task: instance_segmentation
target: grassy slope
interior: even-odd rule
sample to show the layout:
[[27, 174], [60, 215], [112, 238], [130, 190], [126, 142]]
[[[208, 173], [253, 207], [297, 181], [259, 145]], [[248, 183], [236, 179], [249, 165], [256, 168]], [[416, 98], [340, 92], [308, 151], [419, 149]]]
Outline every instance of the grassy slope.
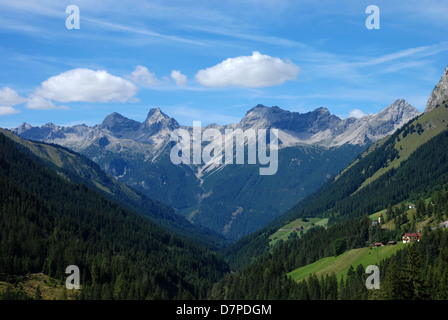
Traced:
[[[342, 276], [345, 276], [350, 266], [355, 268], [361, 263], [365, 268], [369, 265], [374, 265], [378, 263], [382, 260], [392, 255], [403, 247], [403, 243], [398, 242], [397, 245], [380, 247], [371, 249], [367, 247], [350, 250], [337, 257], [329, 257], [323, 258], [311, 264], [301, 267], [290, 272], [288, 276], [297, 281], [305, 279], [312, 274], [316, 274], [318, 276], [335, 273], [339, 281]], [[434, 228], [437, 224], [434, 223], [434, 216], [418, 223], [417, 226], [417, 230], [422, 229], [425, 224], [429, 224]], [[373, 221], [378, 220], [378, 216], [381, 212], [384, 218], [386, 214], [386, 210], [382, 210], [368, 216]], [[382, 225], [382, 228], [389, 229], [394, 229], [395, 226], [393, 220], [392, 220]], [[416, 208], [407, 210], [407, 215], [409, 221], [416, 211]], [[427, 204], [430, 200], [429, 198], [424, 200]]]
[[395, 148], [399, 153], [399, 157], [396, 158], [386, 166], [377, 171], [376, 173], [364, 181], [358, 191], [377, 179], [392, 168], [398, 168], [403, 162], [407, 160], [412, 153], [417, 150], [417, 148], [447, 129], [448, 123], [448, 108], [444, 106], [441, 106], [428, 113], [422, 114], [410, 124], [416, 126], [420, 124], [424, 130], [421, 134], [408, 134], [405, 138], [403, 132], [399, 134], [400, 141], [395, 141]]
[[328, 218], [320, 219], [322, 218], [310, 218], [306, 220], [309, 220], [305, 222], [300, 218], [289, 223], [281, 228], [276, 232], [272, 234], [269, 238], [270, 242], [269, 243], [270, 246], [274, 246], [277, 242], [281, 240], [286, 241], [292, 233], [297, 233], [298, 236], [300, 232], [294, 229], [303, 227], [303, 233], [305, 233], [309, 230], [314, 226], [326, 226], [328, 222]]
[[[312, 274], [319, 276], [334, 273], [337, 275], [338, 280], [343, 276], [345, 276], [350, 266], [356, 267], [357, 265], [361, 264], [365, 267], [376, 263], [392, 255], [398, 250], [404, 246], [401, 242], [394, 246], [386, 246], [372, 249], [370, 248], [361, 248], [348, 251], [337, 257], [330, 257], [324, 258], [306, 266], [291, 271], [288, 276], [297, 281], [305, 279]], [[377, 179], [392, 168], [397, 168], [419, 147], [446, 129], [448, 124], [448, 108], [442, 106], [435, 109], [430, 113], [424, 114], [412, 122], [416, 127], [419, 122], [425, 130], [420, 134], [408, 134], [405, 138], [401, 132], [398, 139], [395, 143], [395, 148], [399, 152], [399, 156], [387, 165], [379, 170], [362, 184], [358, 191]], [[370, 215], [371, 220], [377, 220], [379, 212], [384, 215], [386, 210], [383, 210]], [[374, 145], [361, 156], [362, 157], [366, 155], [378, 146]], [[412, 209], [407, 211], [409, 219], [415, 209]], [[353, 165], [360, 160], [355, 160], [346, 170]], [[384, 227], [393, 228], [392, 224]], [[381, 145], [385, 141], [380, 141], [378, 145]]]
[[14, 284], [4, 282], [0, 282], [0, 294], [5, 294], [8, 290], [11, 292], [19, 292], [26, 295], [26, 299], [57, 300], [71, 300], [79, 298], [77, 290], [68, 290], [63, 282], [57, 279], [51, 278], [42, 273], [37, 273], [25, 276]]
[[[262, 229], [234, 245], [241, 254], [237, 255], [226, 254], [233, 265], [239, 265], [240, 261], [252, 261], [254, 256], [263, 254], [271, 241], [270, 237], [286, 224], [299, 218], [305, 216], [323, 217], [333, 214], [337, 217], [341, 214], [350, 215], [361, 215], [358, 205], [364, 202], [362, 194], [366, 192], [368, 186], [373, 188], [377, 195], [383, 192], [383, 187], [379, 186], [377, 182], [384, 178], [391, 168], [401, 168], [397, 170], [396, 177], [389, 182], [394, 183], [396, 179], [404, 180], [404, 174], [410, 174], [414, 169], [406, 166], [406, 160], [413, 156], [422, 161], [415, 152], [418, 148], [426, 145], [446, 131], [448, 126], [448, 102], [426, 114], [423, 114], [411, 121], [398, 132], [392, 136], [388, 136], [374, 144], [354, 161], [333, 180], [325, 185], [315, 193], [301, 201], [287, 212]], [[390, 203], [380, 203], [380, 201], [371, 201], [361, 210], [371, 213], [377, 207], [384, 207], [390, 204], [405, 200], [395, 193], [388, 197], [394, 199], [388, 200], [386, 196], [382, 202], [388, 201]], [[399, 157], [395, 157], [388, 163], [379, 163], [378, 158], [382, 161], [380, 152], [386, 145], [396, 149]], [[420, 123], [424, 132], [415, 132], [404, 137], [404, 133], [413, 124], [415, 128]], [[407, 196], [414, 196], [424, 190], [423, 186], [409, 186], [413, 188]], [[369, 163], [380, 165], [378, 169], [366, 176]], [[333, 209], [342, 202], [344, 212], [337, 212]], [[349, 203], [357, 203], [350, 208]], [[425, 151], [427, 156], [429, 151], [426, 147]], [[439, 157], [443, 157], [441, 149]], [[357, 181], [352, 180], [356, 175]], [[442, 175], [438, 181], [442, 182]], [[341, 187], [344, 192], [339, 192]]]
[[303, 280], [312, 274], [316, 274], [318, 277], [332, 274], [333, 273], [337, 275], [338, 282], [343, 275], [345, 277], [347, 272], [352, 265], [355, 269], [361, 263], [365, 268], [369, 265], [373, 265], [377, 264], [384, 259], [391, 256], [404, 246], [405, 244], [399, 242], [395, 245], [373, 248], [366, 247], [347, 251], [336, 257], [329, 257], [323, 258], [313, 263], [294, 270], [287, 274], [288, 276], [297, 281]]

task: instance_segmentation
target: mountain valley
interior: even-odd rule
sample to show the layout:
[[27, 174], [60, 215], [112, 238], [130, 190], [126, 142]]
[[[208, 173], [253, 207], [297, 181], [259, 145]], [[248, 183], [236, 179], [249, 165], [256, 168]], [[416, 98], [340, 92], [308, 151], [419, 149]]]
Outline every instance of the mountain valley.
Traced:
[[[257, 165], [230, 165], [214, 166], [174, 165], [169, 158], [170, 143], [167, 133], [181, 127], [158, 109], [152, 109], [143, 124], [116, 114], [109, 115], [101, 125], [62, 127], [50, 124], [35, 128], [25, 124], [13, 130], [0, 129], [0, 198], [1, 249], [0, 262], [0, 299], [33, 299], [20, 288], [44, 281], [45, 297], [68, 298], [61, 287], [65, 266], [75, 263], [82, 269], [82, 290], [69, 298], [98, 300], [145, 299], [252, 299], [349, 300], [448, 299], [448, 234], [445, 229], [448, 219], [448, 106], [443, 84], [448, 80], [448, 67], [430, 97], [425, 112], [421, 114], [403, 100], [398, 100], [378, 114], [342, 120], [322, 108], [305, 114], [292, 113], [276, 107], [257, 106], [249, 111], [237, 126], [245, 130], [252, 128], [275, 128], [279, 130], [279, 165], [278, 173], [272, 176], [260, 176]], [[381, 290], [366, 289], [366, 263], [375, 263], [381, 272]], [[163, 197], [185, 201], [184, 206], [172, 207], [151, 197], [153, 193]], [[418, 235], [419, 241], [397, 244], [405, 234]], [[152, 184], [151, 188], [137, 188], [133, 180]], [[282, 198], [282, 193], [288, 193], [292, 201], [283, 207]], [[394, 245], [373, 251], [375, 247], [390, 242]], [[40, 297], [39, 286], [33, 291], [35, 300]], [[230, 214], [218, 214], [220, 205]], [[256, 214], [244, 214], [250, 205]], [[302, 187], [308, 189], [302, 193], [293, 193]], [[225, 131], [227, 126], [210, 125]], [[259, 217], [271, 211], [264, 221]]]
[[211, 165], [203, 163], [199, 165], [189, 164], [174, 165], [170, 159], [170, 151], [173, 145], [170, 136], [173, 131], [180, 128], [192, 131], [192, 127], [180, 126], [177, 121], [163, 113], [159, 107], [151, 109], [144, 123], [129, 119], [117, 113], [107, 116], [101, 124], [91, 127], [84, 125], [65, 127], [49, 123], [39, 127], [33, 127], [25, 123], [12, 131], [22, 138], [60, 145], [82, 154], [93, 160], [104, 170], [117, 179], [155, 199], [172, 207], [191, 222], [212, 230], [234, 241], [262, 227], [289, 209], [301, 199], [315, 191], [327, 180], [335, 176], [371, 144], [392, 133], [420, 113], [401, 98], [377, 114], [356, 118], [340, 119], [323, 107], [304, 114], [287, 111], [277, 107], [256, 106], [248, 111], [243, 119], [237, 124], [222, 125], [210, 124], [202, 129], [215, 128], [224, 134], [226, 129], [254, 130], [276, 128], [279, 132], [278, 169], [275, 175], [263, 176], [258, 174], [260, 164], [228, 165], [223, 160], [221, 165]]

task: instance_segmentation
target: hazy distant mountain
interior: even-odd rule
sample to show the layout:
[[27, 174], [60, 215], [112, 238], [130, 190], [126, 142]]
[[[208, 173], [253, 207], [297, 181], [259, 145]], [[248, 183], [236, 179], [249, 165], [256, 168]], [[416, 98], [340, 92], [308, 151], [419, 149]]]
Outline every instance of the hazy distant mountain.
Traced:
[[151, 197], [170, 205], [193, 222], [219, 232], [232, 239], [236, 239], [261, 227], [288, 209], [298, 201], [321, 186], [327, 179], [337, 174], [371, 143], [387, 136], [420, 113], [404, 100], [397, 100], [378, 114], [355, 118], [341, 119], [324, 108], [305, 113], [292, 112], [276, 107], [256, 106], [248, 111], [240, 123], [225, 125], [209, 125], [224, 134], [225, 129], [266, 129], [275, 128], [279, 130], [279, 164], [277, 173], [272, 176], [259, 176], [259, 165], [183, 165], [173, 165], [169, 156], [172, 145], [170, 134], [174, 129], [182, 128], [191, 131], [192, 127], [180, 126], [178, 122], [164, 113], [158, 108], [151, 109], [145, 121], [141, 123], [116, 113], [107, 116], [102, 123], [91, 127], [84, 125], [65, 127], [49, 123], [39, 127], [33, 127], [25, 123], [12, 131], [24, 138], [59, 144], [81, 153], [95, 161], [107, 172], [131, 186], [138, 188]]
[[[226, 128], [255, 129], [264, 129], [275, 128], [279, 130], [280, 147], [286, 147], [296, 145], [316, 145], [328, 147], [340, 146], [344, 144], [363, 145], [379, 139], [392, 133], [406, 122], [420, 114], [416, 109], [401, 98], [376, 115], [367, 115], [361, 118], [353, 118], [342, 119], [332, 114], [325, 108], [319, 108], [311, 112], [303, 113], [286, 111], [276, 106], [270, 107], [259, 105], [249, 110], [239, 123], [222, 126], [212, 125], [223, 133]], [[144, 123], [129, 119], [115, 112], [105, 118], [101, 124], [91, 127], [83, 125], [76, 125], [72, 127], [59, 126], [49, 123], [39, 127], [33, 127], [25, 123], [12, 131], [24, 138], [57, 143], [68, 146], [77, 151], [82, 151], [89, 145], [101, 138], [100, 144], [104, 147], [112, 143], [114, 145], [119, 142], [125, 145], [130, 141], [153, 145], [155, 149], [162, 148], [169, 142], [169, 135], [173, 130], [181, 127], [175, 119], [169, 117], [158, 108], [151, 108]]]
[[345, 144], [360, 145], [364, 145], [377, 140], [392, 133], [408, 121], [420, 114], [414, 107], [410, 105], [405, 100], [399, 99], [376, 115], [367, 115], [361, 118], [354, 118], [342, 119], [332, 114], [325, 108], [319, 108], [311, 112], [302, 114], [283, 110], [277, 107], [268, 108], [264, 106], [259, 105], [251, 109], [241, 121], [238, 125], [244, 129], [249, 128], [273, 127], [280, 130], [280, 142], [283, 146], [302, 145], [316, 145], [328, 147], [340, 146]]

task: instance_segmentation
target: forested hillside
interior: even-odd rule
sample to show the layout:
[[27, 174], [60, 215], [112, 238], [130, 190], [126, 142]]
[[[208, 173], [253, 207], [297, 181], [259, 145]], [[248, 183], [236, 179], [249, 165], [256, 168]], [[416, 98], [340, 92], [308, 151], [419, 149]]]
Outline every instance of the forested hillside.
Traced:
[[77, 265], [81, 273], [81, 289], [78, 297], [85, 299], [146, 299], [205, 298], [213, 283], [219, 280], [228, 269], [226, 265], [215, 253], [167, 232], [149, 220], [105, 198], [83, 184], [70, 182], [42, 165], [21, 149], [11, 140], [0, 134], [0, 236], [2, 240], [0, 250], [0, 281], [15, 283], [24, 274], [41, 272], [53, 278], [65, 281], [65, 270], [68, 265]]
[[164, 229], [172, 233], [176, 234], [212, 249], [217, 249], [231, 242], [225, 240], [223, 236], [213, 232], [210, 230], [191, 223], [184, 217], [176, 213], [174, 209], [162, 203], [148, 197], [144, 193], [121, 182], [103, 171], [97, 163], [80, 154], [66, 148], [58, 145], [26, 140], [19, 137], [10, 131], [6, 130], [0, 128], [0, 132], [18, 144], [18, 147], [45, 166], [74, 183], [81, 183], [96, 191], [106, 198], [117, 203], [126, 208], [150, 219]]
[[329, 218], [328, 224], [345, 221], [385, 209], [388, 205], [398, 203], [407, 199], [415, 200], [424, 195], [428, 196], [448, 182], [448, 134], [446, 130], [448, 122], [448, 104], [445, 104], [418, 118], [408, 123], [383, 142], [374, 147], [371, 151], [359, 156], [357, 160], [335, 179], [327, 183], [316, 192], [301, 201], [284, 215], [261, 230], [242, 239], [226, 251], [227, 258], [232, 268], [236, 269], [253, 262], [256, 257], [261, 255], [269, 250], [269, 236], [288, 223], [298, 218], [314, 217]]
[[[227, 274], [225, 278], [214, 286], [211, 298], [218, 299], [291, 299], [331, 300], [342, 299], [346, 300], [373, 299], [399, 300], [428, 299], [435, 300], [448, 298], [448, 231], [438, 227], [440, 222], [448, 219], [448, 191], [438, 191], [432, 195], [430, 203], [421, 205], [408, 219], [409, 213], [399, 204], [388, 212], [388, 223], [393, 222], [393, 228], [389, 229], [381, 225], [373, 225], [371, 220], [366, 216], [362, 218], [335, 224], [327, 229], [320, 227], [308, 232], [301, 238], [282, 242], [269, 253], [264, 255], [255, 262], [235, 273]], [[366, 265], [350, 266], [346, 276], [338, 280], [334, 273], [319, 277], [313, 274], [304, 280], [296, 282], [286, 275], [293, 269], [304, 266], [324, 257], [336, 256], [350, 249], [364, 247], [371, 243], [382, 241], [385, 243], [390, 240], [401, 241], [402, 231], [409, 232], [421, 231], [421, 241], [406, 244], [391, 257], [378, 263], [380, 274], [380, 289], [367, 290], [366, 285]], [[417, 230], [417, 225], [423, 229]]]

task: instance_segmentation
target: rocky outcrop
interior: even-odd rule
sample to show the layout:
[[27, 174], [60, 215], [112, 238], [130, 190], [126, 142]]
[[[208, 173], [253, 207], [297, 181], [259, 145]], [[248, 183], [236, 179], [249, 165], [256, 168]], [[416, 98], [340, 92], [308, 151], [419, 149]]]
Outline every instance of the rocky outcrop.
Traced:
[[448, 65], [444, 73], [439, 82], [434, 89], [431, 94], [427, 102], [426, 108], [425, 109], [425, 113], [429, 112], [435, 108], [442, 105], [446, 102], [448, 102]]

